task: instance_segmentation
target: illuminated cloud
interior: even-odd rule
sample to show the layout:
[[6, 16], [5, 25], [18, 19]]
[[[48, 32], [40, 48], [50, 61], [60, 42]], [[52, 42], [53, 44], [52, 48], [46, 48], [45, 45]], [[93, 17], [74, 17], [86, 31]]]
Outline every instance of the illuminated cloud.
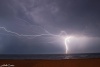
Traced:
[[[0, 0], [0, 34], [1, 39], [8, 43], [3, 47], [5, 48], [4, 52], [7, 53], [11, 52], [11, 48], [15, 48], [15, 47], [11, 45], [16, 43], [16, 51], [15, 49], [16, 53], [20, 47], [21, 46], [21, 48], [24, 43], [27, 44], [29, 46], [31, 45], [31, 47], [29, 47], [25, 46], [24, 48], [26, 49], [25, 52], [34, 53], [67, 53], [67, 50], [68, 50], [68, 53], [82, 52], [81, 49], [79, 48], [83, 47], [84, 42], [85, 42], [84, 38], [79, 42], [77, 41], [78, 39], [76, 38], [72, 39], [71, 42], [67, 48], [66, 46], [66, 52], [65, 49], [65, 44], [63, 43], [68, 43], [64, 41], [66, 40], [66, 41], [70, 40], [66, 38], [64, 40], [63, 37], [67, 35], [67, 36], [74, 35], [72, 36], [79, 35], [83, 35], [87, 37], [99, 37], [100, 35], [99, 28], [100, 30], [100, 25], [99, 21], [100, 21], [99, 17], [99, 13], [100, 11], [98, 6], [100, 5], [99, 2], [95, 1], [92, 2], [91, 0], [8, 0]], [[94, 48], [96, 52], [100, 51], [100, 49], [96, 49], [96, 46], [95, 49], [93, 43], [86, 46], [84, 51], [83, 52], [92, 52], [94, 50], [90, 50]], [[75, 47], [76, 44], [76, 40], [79, 45], [81, 43], [82, 43], [81, 46]], [[12, 44], [13, 37], [15, 39]], [[93, 42], [97, 44], [99, 44], [99, 42], [98, 42]], [[69, 50], [68, 49], [69, 46], [71, 50]], [[3, 41], [2, 44], [5, 44]], [[6, 39], [10, 39], [8, 40], [6, 41]], [[18, 43], [17, 45], [17, 41], [18, 39]], [[91, 44], [93, 47], [90, 46]], [[14, 49], [12, 49], [13, 52]], [[21, 45], [19, 44], [23, 44]], [[91, 47], [91, 49], [89, 48]], [[5, 39], [2, 39], [3, 38]], [[71, 44], [73, 45], [70, 45]], [[8, 45], [10, 46], [7, 46]], [[97, 46], [98, 48], [98, 45]]]

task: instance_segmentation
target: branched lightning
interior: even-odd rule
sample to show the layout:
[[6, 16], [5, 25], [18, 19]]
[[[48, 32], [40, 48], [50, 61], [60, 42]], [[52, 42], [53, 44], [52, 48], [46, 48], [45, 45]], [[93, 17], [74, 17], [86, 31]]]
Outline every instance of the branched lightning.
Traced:
[[[7, 33], [11, 33], [9, 34], [0, 33], [0, 34], [9, 35], [11, 34], [11, 36], [15, 36], [24, 37], [33, 37], [34, 38], [43, 36], [47, 36], [58, 37], [62, 37], [62, 34], [67, 32], [63, 31], [61, 31], [61, 33], [57, 35], [51, 33], [42, 27], [40, 28], [44, 30], [46, 34], [31, 35], [21, 34], [11, 31], [4, 27], [0, 27], [0, 29], [1, 29], [7, 32]], [[64, 41], [66, 49], [66, 54], [68, 50], [68, 42], [69, 38], [65, 38]]]
[[53, 36], [57, 36], [59, 35], [54, 35], [49, 33], [45, 34], [35, 35], [29, 35], [21, 34], [14, 32], [11, 31], [6, 29], [5, 27], [0, 27], [0, 29], [2, 29], [7, 32], [18, 36], [29, 37], [37, 37], [50, 35]]

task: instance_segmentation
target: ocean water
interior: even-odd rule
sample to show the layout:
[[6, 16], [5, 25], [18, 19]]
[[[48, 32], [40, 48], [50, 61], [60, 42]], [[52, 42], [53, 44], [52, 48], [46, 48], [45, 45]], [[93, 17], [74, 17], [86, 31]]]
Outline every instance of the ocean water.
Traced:
[[88, 53], [84, 54], [2, 54], [0, 55], [0, 59], [45, 59], [43, 60], [48, 59], [54, 60], [52, 59], [56, 60], [55, 59], [59, 60], [64, 59], [81, 59], [94, 58], [100, 58], [100, 53]]

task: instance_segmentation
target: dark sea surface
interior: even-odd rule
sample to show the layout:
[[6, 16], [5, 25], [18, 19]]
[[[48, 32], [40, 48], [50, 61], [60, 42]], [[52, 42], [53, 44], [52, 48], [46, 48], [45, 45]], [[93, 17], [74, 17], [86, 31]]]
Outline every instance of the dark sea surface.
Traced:
[[53, 60], [58, 59], [56, 60], [65, 59], [85, 59], [89, 58], [87, 59], [92, 58], [100, 58], [100, 53], [86, 53], [82, 54], [2, 54], [0, 55], [0, 59], [40, 59], [38, 60], [43, 59], [50, 59], [52, 60], [55, 59]]

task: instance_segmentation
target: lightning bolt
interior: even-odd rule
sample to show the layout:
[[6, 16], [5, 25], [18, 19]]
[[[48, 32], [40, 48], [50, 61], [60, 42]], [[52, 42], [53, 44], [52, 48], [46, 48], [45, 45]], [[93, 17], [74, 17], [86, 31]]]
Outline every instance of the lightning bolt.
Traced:
[[[34, 38], [44, 36], [48, 36], [57, 37], [61, 37], [63, 33], [64, 32], [65, 34], [65, 31], [60, 31], [62, 32], [60, 34], [56, 35], [51, 33], [42, 27], [40, 28], [44, 30], [46, 34], [33, 35], [30, 35], [20, 34], [9, 30], [4, 27], [0, 27], [0, 29], [1, 29], [7, 32], [7, 33], [11, 33], [9, 34], [0, 33], [0, 34], [7, 35], [13, 34], [10, 36], [14, 36], [25, 37], [33, 37]], [[69, 38], [65, 38], [64, 42], [65, 44], [66, 50], [66, 54], [68, 50], [68, 44]]]
[[66, 37], [64, 43], [65, 41], [66, 53], [68, 53], [68, 45], [70, 41], [70, 38], [72, 37]]
[[[2, 29], [7, 32], [18, 36], [29, 37], [37, 37], [50, 35], [53, 36], [57, 36], [59, 35], [55, 35], [50, 33], [37, 35], [29, 35], [21, 34], [14, 32], [11, 31], [6, 29], [5, 27], [0, 27], [0, 29]], [[7, 35], [7, 34], [6, 33], [6, 35]]]

